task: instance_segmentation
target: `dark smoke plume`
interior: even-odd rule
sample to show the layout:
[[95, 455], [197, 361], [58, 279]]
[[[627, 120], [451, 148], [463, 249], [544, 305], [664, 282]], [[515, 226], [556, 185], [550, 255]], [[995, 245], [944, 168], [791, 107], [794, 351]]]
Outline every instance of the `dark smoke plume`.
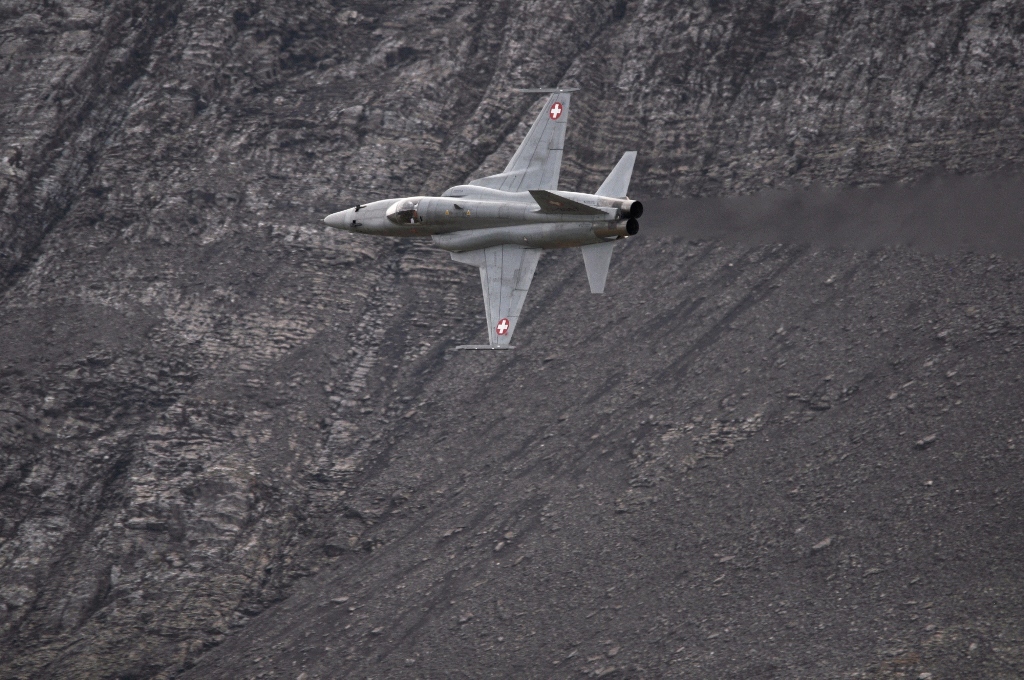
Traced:
[[1024, 175], [976, 176], [937, 176], [912, 184], [864, 188], [829, 189], [815, 188], [799, 191], [770, 191], [755, 195], [720, 198], [680, 199], [646, 199], [641, 233], [652, 236], [672, 234], [692, 239], [715, 239], [752, 244], [777, 243], [870, 248], [900, 245], [931, 253], [971, 252], [1024, 258]]

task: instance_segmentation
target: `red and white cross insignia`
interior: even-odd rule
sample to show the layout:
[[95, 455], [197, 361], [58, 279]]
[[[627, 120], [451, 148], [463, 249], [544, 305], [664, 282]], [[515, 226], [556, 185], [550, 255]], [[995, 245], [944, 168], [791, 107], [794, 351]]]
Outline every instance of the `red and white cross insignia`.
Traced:
[[510, 325], [508, 318], [504, 318], [499, 321], [496, 327], [496, 331], [498, 335], [507, 335]]
[[556, 102], [550, 107], [549, 115], [552, 120], [557, 120], [561, 116], [563, 109], [562, 105], [558, 102]]

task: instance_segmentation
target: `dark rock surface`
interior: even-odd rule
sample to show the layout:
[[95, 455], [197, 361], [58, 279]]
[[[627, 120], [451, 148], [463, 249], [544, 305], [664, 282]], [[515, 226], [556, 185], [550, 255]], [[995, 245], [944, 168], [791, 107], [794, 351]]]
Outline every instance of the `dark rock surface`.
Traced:
[[[949, 260], [891, 251], [871, 255], [768, 246], [750, 249], [662, 240], [632, 243], [620, 253], [616, 291], [605, 298], [588, 298], [575, 252], [545, 260], [516, 355], [429, 354], [406, 369], [418, 374], [410, 404], [384, 403], [395, 415], [379, 425], [380, 449], [345, 505], [369, 527], [358, 538], [362, 552], [340, 554], [329, 568], [205, 658], [186, 677], [445, 677], [487, 677], [497, 668], [509, 676], [549, 677], [617, 672], [627, 677], [919, 677], [1015, 677], [1021, 660], [1023, 551], [1020, 439], [1024, 435], [1021, 351], [1023, 266], [973, 256]], [[977, 282], [967, 290], [956, 282], [964, 275]]]
[[324, 230], [319, 217], [350, 202], [434, 190], [501, 167], [520, 139], [537, 103], [509, 88], [578, 82], [561, 186], [592, 189], [624, 148], [641, 151], [633, 189], [638, 196], [718, 195], [824, 184], [874, 185], [938, 172], [979, 173], [1019, 169], [1024, 136], [1024, 10], [1012, 2], [828, 3], [439, 2], [379, 3], [27, 2], [0, 2], [0, 602], [0, 677], [433, 677], [459, 674], [747, 677], [1019, 677], [1021, 673], [1021, 389], [1022, 264], [996, 256], [696, 241], [666, 232], [620, 247], [606, 297], [590, 297], [576, 252], [553, 253], [542, 259], [512, 355], [455, 355], [450, 348], [483, 335], [477, 275], [420, 242], [373, 241]]

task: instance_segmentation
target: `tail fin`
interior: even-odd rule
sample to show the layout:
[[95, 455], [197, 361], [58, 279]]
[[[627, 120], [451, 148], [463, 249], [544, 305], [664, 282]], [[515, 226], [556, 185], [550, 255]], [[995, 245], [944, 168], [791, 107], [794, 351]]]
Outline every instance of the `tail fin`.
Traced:
[[637, 153], [636, 151], [626, 151], [596, 193], [599, 196], [615, 198], [626, 198], [629, 185]]
[[[615, 241], [601, 243], [583, 246], [581, 248], [592, 294], [603, 294]], [[627, 150], [597, 191], [595, 195], [612, 198], [626, 198], [637, 152]]]
[[616, 241], [606, 242], [582, 246], [581, 249], [592, 294], [603, 294], [613, 248]]

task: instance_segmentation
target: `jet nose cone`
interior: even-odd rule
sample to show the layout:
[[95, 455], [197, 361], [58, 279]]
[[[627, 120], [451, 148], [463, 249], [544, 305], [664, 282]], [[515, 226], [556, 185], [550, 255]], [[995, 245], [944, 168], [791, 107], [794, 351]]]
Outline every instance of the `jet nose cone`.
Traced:
[[344, 211], [333, 213], [324, 218], [324, 223], [331, 227], [340, 228], [345, 228], [346, 215], [348, 211]]

